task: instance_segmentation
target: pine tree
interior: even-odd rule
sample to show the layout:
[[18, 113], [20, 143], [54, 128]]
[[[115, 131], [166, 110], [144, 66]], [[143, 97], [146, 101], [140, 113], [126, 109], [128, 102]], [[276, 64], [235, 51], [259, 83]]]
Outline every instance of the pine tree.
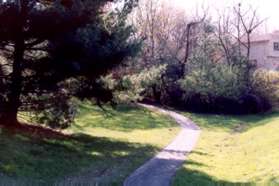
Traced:
[[[20, 108], [39, 109], [44, 109], [48, 106], [53, 106], [58, 99], [49, 99], [56, 97], [63, 97], [58, 94], [64, 91], [65, 100], [74, 96], [84, 98], [97, 97], [101, 95], [95, 85], [97, 85], [97, 79], [115, 66], [121, 63], [126, 57], [131, 55], [137, 45], [138, 44], [130, 39], [131, 27], [126, 25], [125, 21], [128, 14], [137, 2], [133, 0], [125, 1], [123, 10], [105, 14], [105, 5], [113, 0], [4, 0], [0, 1], [0, 35], [1, 55], [6, 58], [0, 62], [1, 87], [0, 90], [0, 123], [3, 125], [11, 125], [18, 124], [17, 115]], [[38, 103], [39, 97], [45, 96], [49, 97]]]

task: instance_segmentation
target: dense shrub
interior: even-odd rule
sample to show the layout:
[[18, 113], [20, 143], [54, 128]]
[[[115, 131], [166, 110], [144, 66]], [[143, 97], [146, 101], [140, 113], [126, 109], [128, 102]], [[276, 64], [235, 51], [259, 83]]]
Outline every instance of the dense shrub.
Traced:
[[[254, 70], [244, 58], [235, 58], [232, 64], [229, 64], [224, 61], [215, 62], [212, 57], [210, 49], [208, 50], [197, 50], [189, 60], [186, 66], [187, 72], [184, 78], [179, 81], [181, 86], [184, 91], [184, 95], [182, 99], [185, 108], [198, 112], [206, 112], [238, 114], [256, 113], [264, 111], [269, 108], [269, 102], [265, 94], [253, 90], [252, 82], [256, 82], [255, 76], [250, 76]], [[269, 90], [262, 90], [265, 92]]]
[[213, 112], [237, 114], [257, 113], [265, 111], [269, 109], [272, 103], [278, 103], [278, 81], [272, 80], [270, 79], [271, 74], [267, 75], [260, 75], [260, 72], [256, 72], [249, 80], [248, 85], [243, 76], [246, 75], [239, 76], [239, 67], [233, 67], [223, 64], [214, 64], [209, 67], [196, 69], [187, 74], [184, 79], [180, 80], [181, 85], [184, 91], [183, 101], [185, 105], [185, 108], [199, 112]]
[[36, 111], [33, 111], [31, 116], [31, 120], [36, 123], [43, 124], [55, 129], [59, 128], [60, 129], [64, 129], [70, 126], [74, 121], [77, 111], [78, 106], [77, 101], [70, 97], [67, 93], [62, 90], [62, 91], [58, 92], [55, 94], [47, 94], [37, 97], [35, 103], [33, 99], [34, 106], [32, 107], [36, 107]]
[[252, 78], [252, 82], [253, 90], [255, 93], [255, 94], [260, 95], [266, 99], [271, 105], [275, 109], [279, 109], [279, 72], [274, 71], [262, 70], [258, 70], [256, 71], [255, 71]]
[[[226, 97], [232, 99], [236, 99], [247, 92], [246, 88], [245, 83], [238, 74], [238, 69], [224, 64], [210, 64], [210, 65], [199, 67], [201, 68], [191, 68], [191, 71], [186, 75], [184, 79], [180, 80], [182, 86], [185, 91], [185, 96], [191, 96], [197, 93], [201, 95], [204, 99], [211, 99], [208, 97]], [[211, 100], [204, 100], [209, 101]]]
[[153, 92], [155, 85], [156, 87], [160, 86], [161, 76], [166, 67], [165, 65], [161, 65], [159, 66], [155, 66], [148, 69], [145, 69], [137, 73], [135, 73], [124, 75], [120, 78], [114, 78], [112, 74], [104, 77], [100, 80], [103, 82], [105, 88], [110, 90], [113, 91], [113, 95], [115, 103], [126, 103], [138, 101], [148, 97], [153, 97], [154, 92]]

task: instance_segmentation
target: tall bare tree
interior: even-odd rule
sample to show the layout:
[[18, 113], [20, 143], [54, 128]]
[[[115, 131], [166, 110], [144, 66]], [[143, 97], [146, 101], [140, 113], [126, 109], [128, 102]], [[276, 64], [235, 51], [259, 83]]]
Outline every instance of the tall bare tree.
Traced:
[[[265, 19], [259, 19], [258, 15], [257, 10], [250, 6], [246, 11], [243, 11], [242, 9], [242, 5], [239, 3], [237, 7], [234, 7], [234, 10], [238, 20], [238, 26], [237, 24], [238, 32], [239, 33], [240, 33], [242, 28], [244, 33], [238, 35], [238, 41], [247, 49], [246, 56], [249, 61], [250, 56], [251, 42], [251, 36], [254, 31], [263, 23], [264, 23]], [[244, 41], [239, 37], [244, 37], [245, 39]]]
[[225, 57], [228, 64], [233, 64], [232, 57], [236, 55], [245, 57], [249, 62], [251, 50], [251, 37], [263, 23], [264, 23], [265, 19], [260, 19], [258, 15], [257, 9], [255, 9], [251, 6], [245, 9], [244, 9], [240, 3], [235, 6], [227, 9], [222, 12], [218, 12], [219, 16], [215, 24], [216, 25], [215, 36], [218, 38], [221, 49], [223, 52]]

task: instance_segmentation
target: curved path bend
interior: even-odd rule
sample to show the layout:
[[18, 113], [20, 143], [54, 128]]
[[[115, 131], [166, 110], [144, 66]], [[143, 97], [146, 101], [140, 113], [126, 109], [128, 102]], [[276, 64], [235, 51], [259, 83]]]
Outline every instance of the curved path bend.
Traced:
[[200, 129], [197, 125], [187, 118], [180, 114], [153, 106], [149, 105], [141, 104], [140, 105], [151, 110], [159, 112], [168, 115], [174, 119], [181, 126], [182, 130], [172, 142], [153, 158], [145, 163], [128, 177], [124, 182], [124, 186], [170, 186], [171, 184], [172, 178], [177, 170], [181, 167], [186, 159], [187, 154], [192, 151], [199, 137], [200, 133]]

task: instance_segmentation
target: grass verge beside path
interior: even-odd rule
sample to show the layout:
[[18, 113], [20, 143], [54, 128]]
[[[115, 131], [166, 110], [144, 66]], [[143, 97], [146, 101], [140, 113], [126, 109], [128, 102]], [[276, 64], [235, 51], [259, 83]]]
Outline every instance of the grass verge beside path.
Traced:
[[0, 173], [4, 176], [0, 177], [0, 186], [5, 177], [15, 179], [20, 183], [28, 179], [36, 183], [49, 184], [64, 177], [68, 177], [90, 172], [90, 179], [102, 184], [99, 185], [121, 185], [123, 181], [129, 174], [171, 141], [176, 135], [179, 130], [179, 128], [173, 120], [169, 118], [142, 108], [127, 106], [120, 106], [115, 110], [108, 108], [106, 113], [99, 108], [86, 103], [81, 105], [79, 114], [75, 124], [67, 131], [73, 133], [73, 138], [65, 140], [46, 139], [40, 140], [17, 134], [12, 134], [4, 129], [0, 129]]
[[173, 186], [220, 185], [279, 185], [279, 113], [274, 113], [262, 115], [240, 116], [205, 115], [184, 113], [199, 125], [202, 129], [200, 140], [194, 152], [190, 154], [183, 168], [178, 171], [173, 182]]

